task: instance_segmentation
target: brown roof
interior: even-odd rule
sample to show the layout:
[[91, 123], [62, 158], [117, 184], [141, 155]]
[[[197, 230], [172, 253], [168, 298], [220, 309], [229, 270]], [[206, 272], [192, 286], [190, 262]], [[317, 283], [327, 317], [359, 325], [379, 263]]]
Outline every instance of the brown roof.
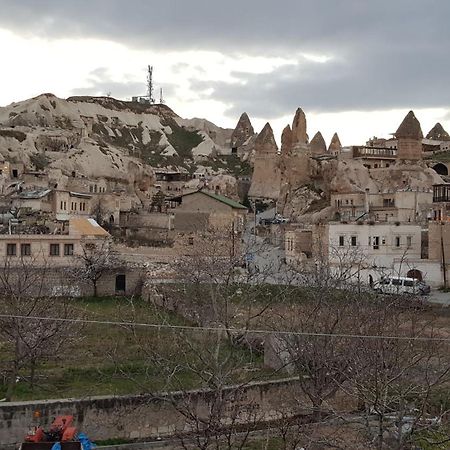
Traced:
[[100, 226], [94, 219], [90, 218], [71, 218], [69, 221], [69, 229], [71, 229], [82, 236], [102, 236], [106, 237], [110, 234]]
[[404, 119], [397, 130], [395, 134], [396, 138], [404, 138], [415, 139], [419, 140], [423, 138], [423, 136], [419, 120], [415, 116], [413, 111], [409, 111], [409, 112]]

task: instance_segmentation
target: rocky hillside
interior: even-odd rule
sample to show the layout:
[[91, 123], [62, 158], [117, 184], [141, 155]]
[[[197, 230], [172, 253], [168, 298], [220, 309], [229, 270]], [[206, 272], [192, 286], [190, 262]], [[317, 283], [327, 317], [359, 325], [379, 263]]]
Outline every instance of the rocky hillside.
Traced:
[[22, 163], [30, 170], [59, 170], [66, 174], [75, 171], [87, 177], [97, 177], [116, 178], [130, 181], [134, 178], [151, 177], [155, 167], [182, 167], [192, 173], [199, 165], [208, 166], [225, 173], [239, 173], [241, 169], [239, 160], [231, 154], [230, 141], [233, 130], [223, 129], [203, 119], [182, 119], [166, 105], [147, 105], [134, 102], [126, 102], [106, 97], [72, 97], [65, 100], [50, 94], [44, 94], [37, 97], [0, 108], [0, 154], [7, 162]]

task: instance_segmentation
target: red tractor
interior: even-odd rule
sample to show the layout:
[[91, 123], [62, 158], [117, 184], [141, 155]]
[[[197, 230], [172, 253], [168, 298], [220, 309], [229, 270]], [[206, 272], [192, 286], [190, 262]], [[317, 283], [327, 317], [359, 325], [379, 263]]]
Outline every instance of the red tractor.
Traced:
[[48, 431], [45, 431], [42, 426], [35, 426], [30, 429], [25, 438], [25, 442], [21, 443], [20, 450], [51, 450], [56, 443], [60, 443], [61, 447], [61, 450], [82, 450], [82, 445], [77, 436], [78, 434], [76, 427], [73, 426], [74, 417], [70, 415], [56, 417]]

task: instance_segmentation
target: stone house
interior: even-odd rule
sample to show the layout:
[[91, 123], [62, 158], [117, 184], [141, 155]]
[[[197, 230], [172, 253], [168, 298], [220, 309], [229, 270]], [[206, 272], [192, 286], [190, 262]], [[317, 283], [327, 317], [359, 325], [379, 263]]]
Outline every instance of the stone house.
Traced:
[[52, 210], [57, 221], [68, 221], [71, 217], [82, 216], [89, 216], [91, 212], [91, 206], [92, 196], [85, 193], [61, 190], [55, 190], [51, 192]]
[[425, 222], [430, 214], [430, 207], [433, 195], [431, 190], [427, 189], [402, 189], [398, 190], [387, 190], [382, 192], [370, 193], [368, 189], [364, 192], [347, 192], [331, 193], [330, 198], [331, 204], [341, 221], [355, 221], [359, 219], [368, 219], [380, 222], [386, 222], [390, 223], [399, 222]]
[[23, 264], [28, 262], [38, 267], [45, 266], [55, 267], [56, 266], [72, 266], [75, 262], [74, 257], [82, 253], [82, 241], [90, 241], [95, 242], [101, 240], [107, 239], [111, 236], [92, 219], [82, 218], [73, 218], [69, 220], [68, 229], [62, 231], [58, 234], [0, 234], [0, 258], [4, 263], [6, 259], [9, 265]]
[[[110, 244], [110, 234], [96, 223], [94, 219], [79, 217], [69, 219], [69, 227], [61, 229], [59, 234], [0, 234], [0, 270], [11, 277], [12, 281], [26, 273], [28, 277], [39, 281], [35, 287], [31, 286], [28, 295], [68, 295], [73, 296], [92, 295], [92, 287], [86, 280], [74, 278], [68, 275], [68, 271], [83, 265], [81, 257], [84, 247], [89, 246], [102, 250]], [[111, 267], [101, 278], [98, 283], [98, 295], [132, 295], [139, 292], [143, 274], [142, 270], [138, 267], [128, 267], [124, 264], [117, 267]]]
[[[395, 224], [385, 223], [343, 223], [331, 222], [325, 225], [314, 226], [312, 236], [312, 253], [313, 261], [325, 261], [333, 271], [341, 270], [341, 266], [354, 267], [354, 276], [364, 283], [371, 284], [376, 281], [383, 275], [411, 276], [422, 256], [422, 230], [420, 225], [408, 223]], [[298, 242], [293, 242], [296, 249]]]
[[173, 212], [174, 216], [174, 229], [178, 231], [202, 231], [210, 229], [225, 230], [233, 229], [237, 233], [241, 233], [244, 229], [248, 210], [245, 206], [229, 198], [203, 190], [200, 190], [179, 196], [178, 198], [172, 200], [180, 203]]

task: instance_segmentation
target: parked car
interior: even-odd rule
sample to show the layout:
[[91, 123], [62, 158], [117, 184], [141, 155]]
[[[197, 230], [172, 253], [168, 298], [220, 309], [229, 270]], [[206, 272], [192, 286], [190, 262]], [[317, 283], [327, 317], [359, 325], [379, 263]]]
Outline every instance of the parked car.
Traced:
[[414, 278], [404, 277], [382, 277], [379, 282], [374, 285], [374, 289], [378, 292], [386, 294], [403, 294], [422, 295], [426, 295], [430, 294], [431, 289], [429, 285], [419, 280]]

